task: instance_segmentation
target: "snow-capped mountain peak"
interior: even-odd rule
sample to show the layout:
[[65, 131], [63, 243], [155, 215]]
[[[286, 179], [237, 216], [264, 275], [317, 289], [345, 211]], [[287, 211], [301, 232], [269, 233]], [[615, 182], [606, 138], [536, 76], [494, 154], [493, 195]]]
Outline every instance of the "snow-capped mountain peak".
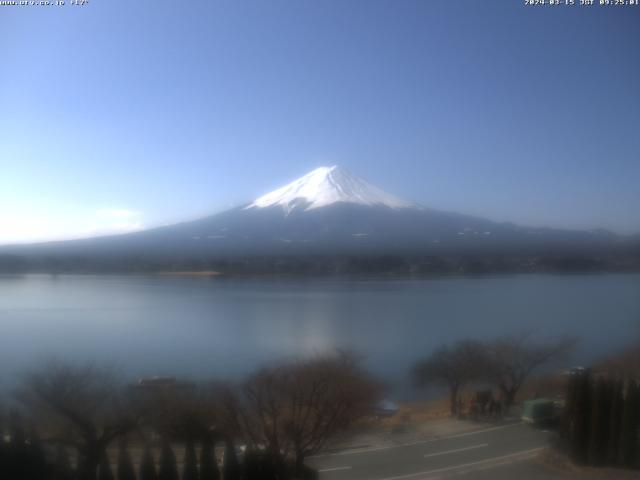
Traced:
[[318, 168], [298, 179], [257, 199], [244, 209], [262, 208], [281, 206], [287, 213], [297, 208], [310, 210], [341, 202], [370, 206], [384, 206], [395, 209], [415, 207], [412, 203], [402, 200], [374, 186], [362, 179], [352, 174], [347, 170], [338, 166]]

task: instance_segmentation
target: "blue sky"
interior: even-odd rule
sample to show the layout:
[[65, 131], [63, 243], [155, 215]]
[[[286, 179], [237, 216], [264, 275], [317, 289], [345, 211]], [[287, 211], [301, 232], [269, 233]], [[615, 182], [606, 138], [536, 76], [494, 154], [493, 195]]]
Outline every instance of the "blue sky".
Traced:
[[640, 232], [640, 7], [525, 7], [521, 1], [430, 1], [396, 0], [142, 1], [92, 0], [87, 6], [0, 7], [0, 243], [71, 237], [144, 228], [213, 213], [254, 198], [321, 165], [340, 164], [390, 192], [428, 206], [528, 224], [582, 228], [603, 227], [622, 232]]

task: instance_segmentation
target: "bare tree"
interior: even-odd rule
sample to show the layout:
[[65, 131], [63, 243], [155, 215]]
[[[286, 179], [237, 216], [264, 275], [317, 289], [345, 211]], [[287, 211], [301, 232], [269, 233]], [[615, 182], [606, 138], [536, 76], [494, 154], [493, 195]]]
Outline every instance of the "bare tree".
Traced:
[[459, 395], [461, 390], [472, 381], [482, 377], [485, 371], [486, 359], [486, 353], [485, 346], [480, 342], [472, 340], [461, 340], [451, 346], [445, 345], [435, 350], [431, 355], [414, 366], [413, 375], [415, 383], [419, 386], [425, 386], [433, 383], [447, 386], [449, 390], [451, 415], [456, 415], [458, 411]]
[[501, 391], [507, 408], [514, 404], [516, 396], [525, 382], [534, 370], [556, 358], [562, 357], [572, 349], [576, 342], [575, 338], [562, 338], [558, 340], [541, 343], [532, 343], [530, 334], [521, 334], [519, 335], [502, 337], [487, 344], [487, 354], [488, 362], [485, 368], [487, 377]]
[[145, 423], [149, 425], [162, 435], [169, 437], [197, 441], [209, 436], [222, 420], [220, 413], [223, 408], [222, 385], [215, 383], [207, 384], [186, 384], [173, 386], [165, 388], [139, 389], [134, 389], [134, 397], [139, 408], [145, 412]]
[[231, 405], [231, 418], [237, 429], [243, 432], [250, 445], [254, 447], [264, 446], [271, 455], [278, 458], [293, 457], [297, 471], [303, 470], [305, 458], [322, 450], [332, 438], [358, 420], [369, 414], [376, 402], [379, 390], [378, 384], [362, 369], [353, 355], [339, 354], [297, 361], [261, 370], [249, 378], [239, 395]]
[[640, 339], [636, 339], [631, 345], [619, 352], [613, 354], [603, 361], [599, 366], [600, 369], [611, 373], [622, 378], [629, 377], [640, 377]]
[[80, 476], [81, 480], [95, 480], [98, 467], [106, 449], [114, 440], [132, 430], [137, 425], [137, 416], [129, 407], [123, 396], [123, 391], [112, 370], [89, 365], [81, 366], [66, 365], [56, 362], [50, 362], [27, 376], [23, 388], [19, 393], [19, 397], [34, 418], [51, 435], [47, 440], [74, 447], [78, 453], [81, 467]]
[[288, 400], [291, 405], [285, 425], [285, 434], [288, 441], [293, 445], [297, 468], [302, 468], [305, 457], [320, 452], [329, 440], [355, 422], [371, 413], [380, 392], [378, 384], [361, 369], [355, 357], [343, 354], [333, 357], [319, 358], [303, 362], [293, 367], [292, 378], [288, 391]]

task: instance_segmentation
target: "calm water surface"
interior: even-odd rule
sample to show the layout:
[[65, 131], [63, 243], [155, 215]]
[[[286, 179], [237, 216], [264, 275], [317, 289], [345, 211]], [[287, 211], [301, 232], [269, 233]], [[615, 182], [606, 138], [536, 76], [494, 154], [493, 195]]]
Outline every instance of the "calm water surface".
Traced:
[[524, 275], [487, 278], [459, 278], [407, 280], [293, 279], [215, 279], [126, 276], [46, 275], [0, 276], [0, 386], [14, 383], [17, 374], [48, 356], [95, 361], [117, 365], [133, 378], [144, 375], [238, 378], [264, 361], [340, 347], [354, 349], [366, 356], [367, 365], [400, 389], [407, 384], [408, 368], [415, 360], [442, 343], [466, 336], [484, 338], [501, 334], [532, 330], [540, 337], [579, 333], [582, 341], [571, 362], [586, 362], [640, 335], [640, 275], [607, 274], [583, 276]]

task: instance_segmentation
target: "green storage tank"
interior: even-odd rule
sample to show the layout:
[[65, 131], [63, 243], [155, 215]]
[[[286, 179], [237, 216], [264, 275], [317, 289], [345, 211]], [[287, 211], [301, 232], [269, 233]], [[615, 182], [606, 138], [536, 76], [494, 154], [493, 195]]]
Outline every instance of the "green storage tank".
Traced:
[[528, 400], [524, 402], [522, 420], [529, 423], [538, 423], [552, 420], [556, 418], [556, 410], [554, 401], [549, 399], [541, 398], [540, 399]]

